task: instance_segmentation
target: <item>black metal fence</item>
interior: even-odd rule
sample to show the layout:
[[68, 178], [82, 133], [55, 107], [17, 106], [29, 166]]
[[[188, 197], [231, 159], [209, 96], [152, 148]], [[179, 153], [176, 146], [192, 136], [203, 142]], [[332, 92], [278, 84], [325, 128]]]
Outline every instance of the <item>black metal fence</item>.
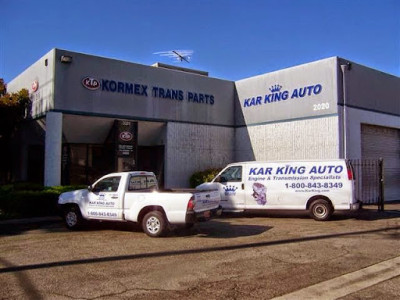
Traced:
[[355, 160], [349, 160], [353, 168], [355, 180], [355, 198], [364, 204], [374, 204], [378, 205], [378, 210], [383, 211], [384, 209], [384, 192], [383, 185], [384, 181], [383, 174], [383, 159], [375, 160], [365, 160], [359, 159]]

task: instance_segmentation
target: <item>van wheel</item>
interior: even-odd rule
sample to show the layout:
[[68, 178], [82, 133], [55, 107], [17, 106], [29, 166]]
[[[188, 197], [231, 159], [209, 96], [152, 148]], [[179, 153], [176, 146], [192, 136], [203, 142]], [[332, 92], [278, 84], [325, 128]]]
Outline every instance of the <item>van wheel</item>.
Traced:
[[81, 227], [83, 223], [83, 219], [80, 212], [79, 208], [78, 208], [74, 206], [69, 206], [64, 212], [64, 220], [67, 228], [71, 230], [73, 230], [77, 229]]
[[320, 221], [324, 221], [329, 219], [333, 212], [333, 209], [331, 205], [328, 201], [321, 199], [319, 199], [312, 202], [310, 208], [310, 214], [315, 220]]
[[163, 214], [159, 211], [151, 211], [145, 215], [142, 221], [142, 228], [143, 230], [148, 236], [153, 237], [158, 237], [162, 236], [166, 233], [167, 229], [167, 223], [165, 219]]

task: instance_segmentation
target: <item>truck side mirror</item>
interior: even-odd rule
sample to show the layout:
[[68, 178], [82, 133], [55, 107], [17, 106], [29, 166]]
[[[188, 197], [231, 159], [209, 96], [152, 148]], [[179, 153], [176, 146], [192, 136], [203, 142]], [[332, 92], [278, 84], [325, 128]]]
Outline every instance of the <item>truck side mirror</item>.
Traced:
[[87, 189], [91, 192], [93, 188], [92, 185], [89, 185]]

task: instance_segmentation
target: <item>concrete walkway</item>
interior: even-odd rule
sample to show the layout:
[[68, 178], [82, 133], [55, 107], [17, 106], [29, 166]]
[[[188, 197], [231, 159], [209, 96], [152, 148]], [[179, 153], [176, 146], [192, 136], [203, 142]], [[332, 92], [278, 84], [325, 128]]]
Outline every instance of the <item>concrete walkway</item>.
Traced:
[[363, 269], [326, 281], [308, 287], [279, 297], [273, 298], [273, 300], [307, 299], [319, 299], [332, 300], [337, 299], [379, 283], [390, 279], [400, 275], [400, 256], [395, 258], [388, 260], [382, 262]]

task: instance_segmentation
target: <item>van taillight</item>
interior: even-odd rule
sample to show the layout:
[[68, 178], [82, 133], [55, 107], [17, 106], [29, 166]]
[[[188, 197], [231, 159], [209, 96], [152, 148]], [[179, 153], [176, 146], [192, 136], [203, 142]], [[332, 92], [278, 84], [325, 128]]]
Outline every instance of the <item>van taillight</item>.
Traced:
[[195, 204], [194, 197], [192, 196], [189, 201], [187, 206], [187, 210], [189, 211], [193, 211], [194, 209]]
[[352, 180], [354, 179], [353, 172], [351, 165], [347, 165], [348, 180]]

